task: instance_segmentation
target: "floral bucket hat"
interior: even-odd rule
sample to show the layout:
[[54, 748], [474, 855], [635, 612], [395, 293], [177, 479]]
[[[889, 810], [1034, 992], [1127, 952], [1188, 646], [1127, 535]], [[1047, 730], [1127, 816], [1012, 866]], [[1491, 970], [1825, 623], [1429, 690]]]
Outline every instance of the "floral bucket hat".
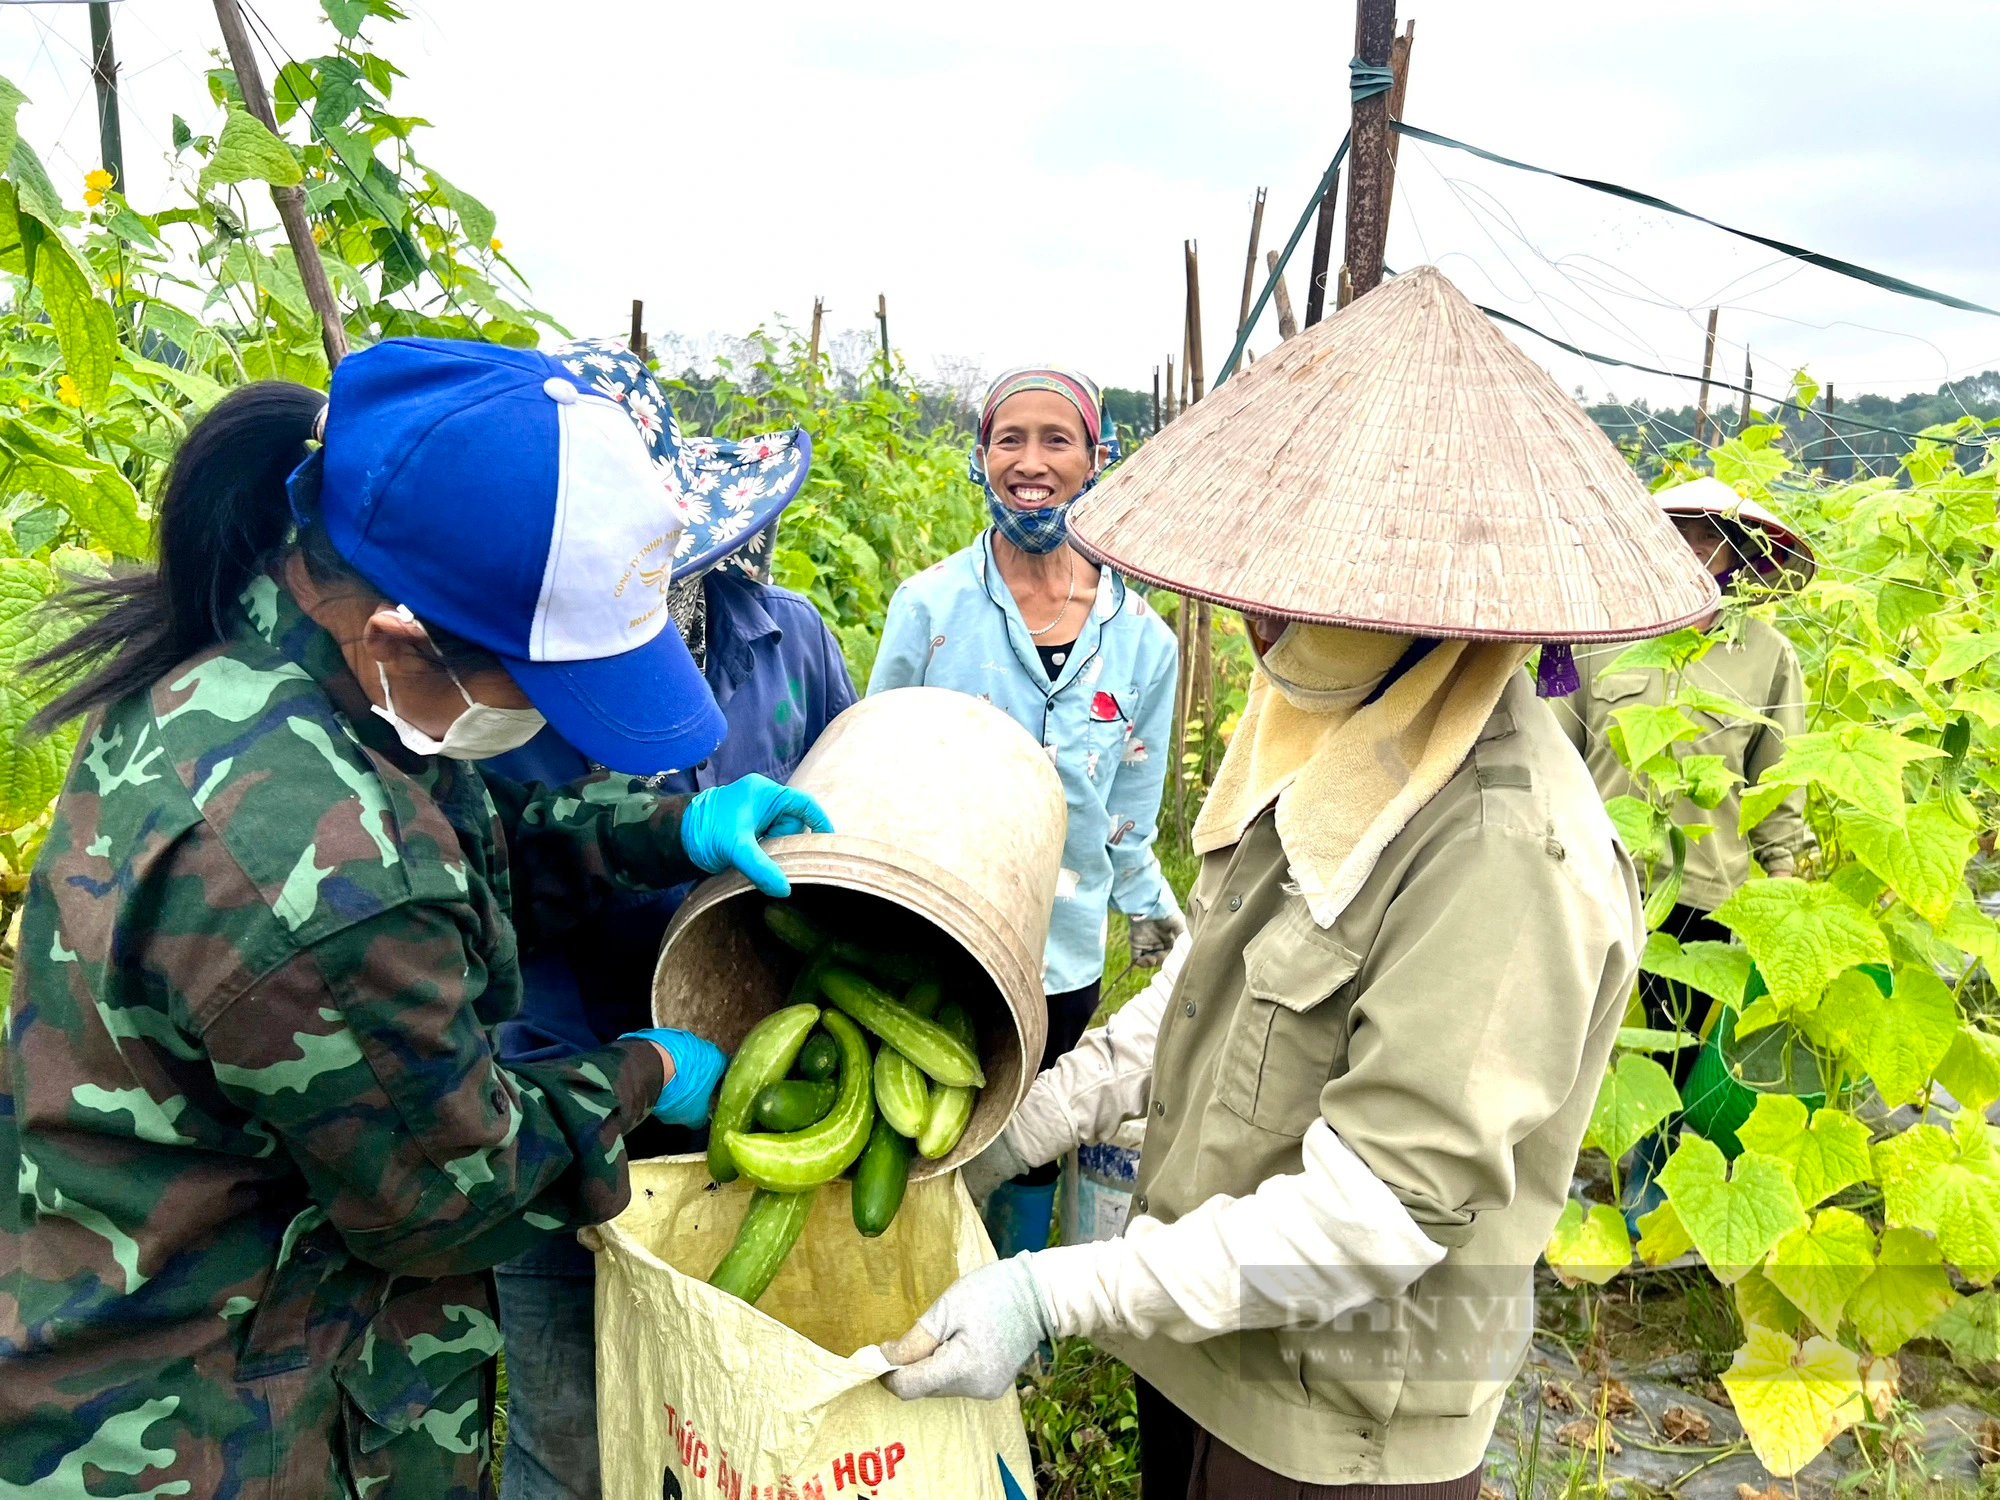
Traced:
[[674, 578], [691, 578], [717, 566], [728, 566], [758, 581], [769, 581], [772, 544], [780, 512], [795, 497], [810, 470], [811, 440], [802, 428], [734, 441], [684, 436], [658, 379], [621, 342], [611, 339], [582, 339], [558, 345], [552, 356], [585, 386], [619, 402], [645, 437], [666, 489], [682, 508], [685, 521], [673, 560]]

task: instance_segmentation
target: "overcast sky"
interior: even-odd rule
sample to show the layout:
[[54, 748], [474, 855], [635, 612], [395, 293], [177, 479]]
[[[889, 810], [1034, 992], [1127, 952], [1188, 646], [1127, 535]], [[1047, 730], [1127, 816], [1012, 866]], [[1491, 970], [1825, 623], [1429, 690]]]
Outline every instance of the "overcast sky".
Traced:
[[[923, 3], [696, 5], [655, 0], [407, 0], [413, 20], [370, 32], [408, 74], [393, 103], [434, 122], [421, 150], [441, 171], [488, 202], [539, 303], [577, 333], [622, 332], [636, 295], [655, 330], [738, 333], [776, 317], [803, 323], [822, 294], [835, 327], [870, 327], [877, 292], [887, 294], [892, 338], [921, 371], [943, 357], [996, 370], [1029, 359], [1075, 362], [1106, 383], [1142, 386], [1180, 340], [1182, 238], [1199, 240], [1208, 368], [1220, 365], [1234, 332], [1253, 191], [1270, 187], [1263, 243], [1280, 248], [1344, 128], [1353, 13], [1347, 4], [1018, 3], [1009, 8]], [[1417, 35], [1406, 119], [1524, 160], [1635, 186], [1720, 219], [2000, 307], [2000, 170], [1994, 150], [2000, 3], [1936, 0], [1916, 25], [1905, 7], [1872, 0], [1635, 6], [1553, 0], [1402, 0]], [[2000, 365], [2000, 321], [1908, 300], [1795, 264], [1715, 230], [1434, 147], [1404, 144], [1388, 245], [1391, 266], [1436, 261], [1477, 299], [1602, 353], [1697, 370], [1707, 306], [1722, 304], [1723, 364], [1739, 379], [1747, 341], [1764, 390], [1801, 363], [1846, 393], [1919, 389]], [[126, 0], [115, 8], [131, 197], [160, 207], [171, 113], [202, 129], [218, 121], [199, 76], [219, 38], [209, 0]], [[83, 4], [0, 5], [0, 70], [32, 96], [20, 122], [73, 202], [96, 155]], [[1568, 387], [1690, 400], [1674, 383], [1591, 365], [1524, 339]], [[295, 56], [326, 50], [331, 36], [312, 0], [254, 0]], [[1301, 309], [1308, 238], [1287, 280]], [[1271, 315], [1252, 348], [1276, 342]]]

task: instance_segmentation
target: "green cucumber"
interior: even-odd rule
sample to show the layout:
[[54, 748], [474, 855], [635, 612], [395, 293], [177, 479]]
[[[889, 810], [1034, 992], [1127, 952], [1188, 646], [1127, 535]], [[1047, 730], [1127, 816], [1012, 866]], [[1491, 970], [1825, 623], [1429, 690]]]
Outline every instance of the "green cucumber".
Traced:
[[842, 1050], [842, 1070], [837, 1099], [826, 1117], [801, 1130], [778, 1134], [747, 1134], [732, 1128], [725, 1137], [729, 1155], [743, 1176], [754, 1185], [778, 1193], [804, 1192], [840, 1175], [864, 1150], [874, 1118], [872, 1068], [867, 1039], [859, 1027], [842, 1014], [828, 1010], [823, 1020]]
[[892, 1046], [884, 1045], [877, 1053], [874, 1064], [874, 1084], [876, 1105], [884, 1119], [902, 1136], [914, 1138], [921, 1129], [928, 1110], [929, 1084], [923, 1072]]
[[953, 1086], [983, 1086], [986, 1081], [974, 1051], [930, 1019], [917, 1015], [869, 981], [846, 969], [834, 965], [821, 973], [821, 991], [831, 1004], [855, 1019], [901, 1053], [933, 1080]]
[[840, 1052], [838, 1046], [824, 1030], [817, 1030], [809, 1037], [797, 1060], [796, 1069], [806, 1079], [816, 1081], [831, 1081], [837, 1076], [840, 1066]]
[[1668, 830], [1672, 860], [1671, 868], [1663, 875], [1655, 871], [1656, 883], [1646, 896], [1643, 905], [1643, 914], [1647, 931], [1655, 930], [1666, 920], [1677, 902], [1684, 880], [1688, 839], [1679, 825], [1670, 825]]
[[733, 1180], [738, 1175], [726, 1142], [727, 1135], [748, 1125], [758, 1093], [766, 1086], [785, 1077], [822, 1012], [810, 1003], [789, 1006], [772, 1013], [754, 1026], [737, 1049], [722, 1082], [711, 1121], [707, 1163], [712, 1177], [718, 1184]]
[[[977, 1097], [976, 1089], [935, 1084], [930, 1088], [925, 1118], [917, 1139], [918, 1150], [927, 1161], [944, 1157], [957, 1145], [969, 1122]], [[941, 1009], [938, 1019], [941, 1025], [969, 1048], [976, 1047], [976, 1038], [968, 1016], [962, 1007], [955, 1002]]]
[[780, 1080], [760, 1090], [755, 1101], [753, 1117], [757, 1124], [767, 1130], [785, 1132], [804, 1128], [824, 1117], [831, 1108], [837, 1095], [837, 1086], [831, 1081]]
[[894, 1219], [906, 1192], [912, 1143], [883, 1117], [876, 1120], [868, 1143], [857, 1165], [851, 1196], [853, 1219], [857, 1230], [865, 1237], [880, 1236]]
[[787, 1000], [792, 1004], [817, 1002], [819, 975], [827, 964], [832, 961], [832, 949], [830, 944], [821, 944], [801, 969], [794, 982]]
[[764, 909], [764, 920], [768, 929], [785, 944], [807, 955], [817, 955], [823, 946], [830, 946], [832, 955], [842, 963], [865, 969], [884, 982], [905, 985], [921, 982], [932, 975], [935, 966], [926, 958], [874, 949], [863, 944], [842, 940], [831, 940], [816, 921], [797, 907], [784, 902], [771, 902]]
[[814, 1193], [777, 1193], [760, 1190], [754, 1192], [736, 1238], [710, 1277], [710, 1284], [753, 1305], [761, 1297], [801, 1234], [811, 1210]]
[[942, 1000], [942, 987], [935, 977], [920, 979], [909, 988], [903, 999], [904, 1006], [918, 1016], [930, 1018], [935, 1015]]

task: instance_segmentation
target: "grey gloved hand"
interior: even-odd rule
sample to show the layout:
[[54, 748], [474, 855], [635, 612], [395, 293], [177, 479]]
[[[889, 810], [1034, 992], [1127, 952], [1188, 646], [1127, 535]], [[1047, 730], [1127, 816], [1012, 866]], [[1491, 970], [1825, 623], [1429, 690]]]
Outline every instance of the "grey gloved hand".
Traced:
[[905, 1401], [934, 1396], [957, 1396], [991, 1400], [1005, 1395], [1040, 1343], [1050, 1336], [1050, 1321], [1032, 1267], [1033, 1253], [1026, 1252], [1011, 1259], [980, 1267], [951, 1285], [901, 1338], [879, 1347], [888, 1361], [901, 1367], [882, 1377], [891, 1392]]
[[1157, 967], [1162, 963], [1176, 941], [1186, 930], [1186, 920], [1176, 909], [1164, 917], [1132, 920], [1129, 925], [1130, 951], [1134, 966], [1142, 968]]
[[1026, 1160], [1011, 1144], [1004, 1132], [960, 1169], [960, 1175], [974, 1203], [983, 1209], [986, 1201], [1000, 1184], [1013, 1179], [1037, 1165]]

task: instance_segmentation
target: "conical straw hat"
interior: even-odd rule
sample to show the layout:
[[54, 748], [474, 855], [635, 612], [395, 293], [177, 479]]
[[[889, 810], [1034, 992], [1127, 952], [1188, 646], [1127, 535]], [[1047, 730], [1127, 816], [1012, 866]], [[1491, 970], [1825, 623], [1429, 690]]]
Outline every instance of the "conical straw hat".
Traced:
[[1423, 267], [1392, 280], [1238, 374], [1145, 445], [1075, 504], [1068, 530], [1086, 555], [1172, 591], [1255, 613], [1415, 634], [1545, 641], [1615, 640], [1660, 634], [1706, 617], [1719, 595], [1653, 497], [1581, 407], [1489, 321], [1436, 268]]
[[1741, 496], [1732, 486], [1711, 476], [1702, 476], [1655, 493], [1654, 499], [1669, 516], [1701, 515], [1734, 522], [1764, 534], [1766, 542], [1749, 550], [1744, 559], [1768, 580], [1780, 578], [1796, 587], [1805, 583], [1816, 570], [1816, 558], [1809, 544], [1792, 526], [1758, 501]]

